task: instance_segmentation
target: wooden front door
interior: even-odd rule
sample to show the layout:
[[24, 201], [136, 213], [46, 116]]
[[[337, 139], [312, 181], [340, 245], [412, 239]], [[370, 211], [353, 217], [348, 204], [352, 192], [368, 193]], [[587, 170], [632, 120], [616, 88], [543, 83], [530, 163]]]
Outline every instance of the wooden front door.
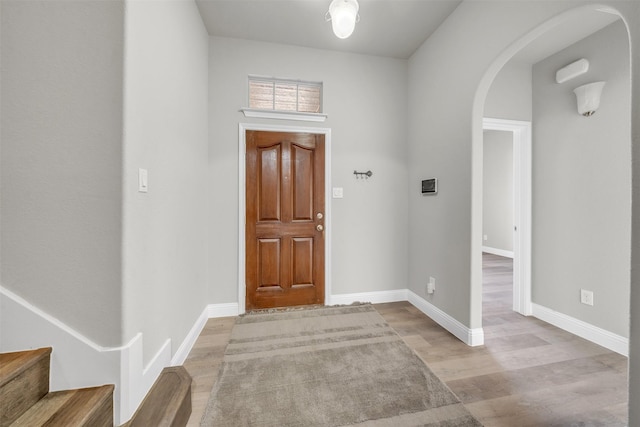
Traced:
[[246, 310], [254, 309], [319, 304], [324, 304], [324, 217], [325, 213], [324, 174], [325, 167], [324, 144], [324, 135], [320, 134], [255, 131], [246, 131]]

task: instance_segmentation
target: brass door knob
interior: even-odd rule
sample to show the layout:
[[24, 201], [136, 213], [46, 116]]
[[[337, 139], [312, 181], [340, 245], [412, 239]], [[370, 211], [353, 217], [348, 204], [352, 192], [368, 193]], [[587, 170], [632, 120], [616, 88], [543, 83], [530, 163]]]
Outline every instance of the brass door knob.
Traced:
[[323, 231], [324, 229], [323, 225], [319, 224], [316, 227], [317, 231]]

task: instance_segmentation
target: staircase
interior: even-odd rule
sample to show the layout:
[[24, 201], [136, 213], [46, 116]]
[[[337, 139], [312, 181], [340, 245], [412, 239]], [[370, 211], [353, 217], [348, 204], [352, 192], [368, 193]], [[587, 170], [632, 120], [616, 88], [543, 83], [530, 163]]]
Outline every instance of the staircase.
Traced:
[[83, 426], [92, 427], [113, 426], [113, 385], [52, 392], [49, 391], [50, 357], [52, 349], [50, 347], [33, 350], [0, 354], [0, 427], [15, 426]]
[[184, 427], [188, 422], [192, 411], [191, 390], [192, 378], [183, 366], [165, 367], [131, 420], [121, 427], [146, 427], [150, 426], [165, 427]]

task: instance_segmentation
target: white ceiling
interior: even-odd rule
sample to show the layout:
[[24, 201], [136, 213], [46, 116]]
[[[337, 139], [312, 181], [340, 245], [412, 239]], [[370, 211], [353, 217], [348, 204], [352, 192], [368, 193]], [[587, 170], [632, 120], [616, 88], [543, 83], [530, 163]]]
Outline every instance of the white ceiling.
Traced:
[[[331, 0], [196, 0], [201, 16], [210, 35], [262, 41], [349, 52], [406, 59], [420, 46], [457, 7], [463, 0], [360, 0], [360, 19], [351, 38], [340, 40], [332, 34], [330, 22], [324, 20]], [[565, 22], [536, 40], [514, 57], [515, 60], [533, 64], [591, 34], [618, 19], [616, 15], [600, 12], [586, 12], [581, 18]]]
[[360, 8], [360, 19], [352, 36], [342, 41], [333, 35], [330, 22], [324, 20], [331, 0], [196, 0], [205, 25], [210, 35], [263, 41], [317, 48], [407, 59], [420, 46], [455, 9], [462, 0], [359, 0]]

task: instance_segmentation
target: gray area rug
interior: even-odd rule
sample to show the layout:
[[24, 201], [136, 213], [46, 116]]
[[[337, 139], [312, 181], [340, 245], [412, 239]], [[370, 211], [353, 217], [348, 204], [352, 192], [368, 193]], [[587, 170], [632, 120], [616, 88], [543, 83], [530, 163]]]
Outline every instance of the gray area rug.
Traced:
[[201, 422], [201, 426], [342, 426], [351, 425], [383, 427], [426, 426], [481, 426], [456, 397], [432, 372], [370, 305], [344, 307], [332, 307], [275, 313], [251, 314], [239, 318], [232, 331], [222, 367]]

